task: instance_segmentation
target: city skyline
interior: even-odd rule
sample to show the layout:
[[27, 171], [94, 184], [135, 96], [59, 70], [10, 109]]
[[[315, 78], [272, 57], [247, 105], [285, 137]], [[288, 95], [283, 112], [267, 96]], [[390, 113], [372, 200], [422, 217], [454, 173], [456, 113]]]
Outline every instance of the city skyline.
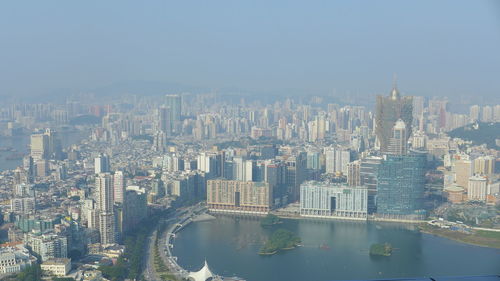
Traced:
[[500, 87], [500, 1], [405, 1], [393, 0], [371, 1], [232, 1], [180, 2], [156, 0], [141, 2], [116, 0], [75, 2], [49, 0], [30, 3], [8, 2], [0, 4], [1, 45], [0, 77], [0, 279], [7, 281], [71, 280], [76, 281], [226, 281], [379, 280], [454, 279], [477, 281], [498, 278], [500, 259]]

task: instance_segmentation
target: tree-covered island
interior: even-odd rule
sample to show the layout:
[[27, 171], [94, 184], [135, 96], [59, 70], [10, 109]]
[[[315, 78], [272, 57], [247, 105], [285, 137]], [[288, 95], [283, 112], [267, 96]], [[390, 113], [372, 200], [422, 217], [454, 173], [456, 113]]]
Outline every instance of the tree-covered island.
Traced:
[[292, 249], [299, 245], [301, 241], [300, 237], [299, 237], [292, 232], [285, 229], [279, 229], [273, 233], [270, 238], [262, 247], [259, 252], [260, 255], [272, 255], [276, 253], [281, 250], [287, 250]]
[[370, 248], [369, 254], [373, 256], [390, 256], [392, 253], [392, 249], [393, 249], [391, 244], [387, 243], [382, 244], [378, 243], [379, 244], [372, 244]]

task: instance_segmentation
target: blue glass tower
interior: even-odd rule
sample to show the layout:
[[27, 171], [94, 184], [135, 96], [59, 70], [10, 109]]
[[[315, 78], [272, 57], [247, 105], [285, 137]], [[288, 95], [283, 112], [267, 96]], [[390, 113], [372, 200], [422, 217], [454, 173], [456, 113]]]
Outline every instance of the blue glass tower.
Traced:
[[387, 215], [398, 216], [419, 215], [423, 214], [423, 198], [425, 178], [426, 154], [421, 152], [413, 152], [406, 155], [386, 155], [380, 165], [378, 170], [377, 181], [377, 213]]

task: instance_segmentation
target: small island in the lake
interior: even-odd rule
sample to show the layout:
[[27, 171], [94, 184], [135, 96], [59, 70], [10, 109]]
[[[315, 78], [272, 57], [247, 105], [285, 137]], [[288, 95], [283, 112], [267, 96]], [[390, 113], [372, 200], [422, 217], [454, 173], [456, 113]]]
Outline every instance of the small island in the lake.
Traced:
[[273, 233], [270, 238], [262, 247], [259, 252], [259, 255], [272, 255], [276, 253], [281, 250], [289, 250], [294, 248], [299, 245], [301, 241], [300, 237], [297, 236], [292, 232], [285, 229], [279, 229]]
[[262, 227], [270, 227], [270, 226], [282, 223], [278, 216], [272, 214], [268, 214], [268, 215], [260, 220], [260, 223]]
[[383, 243], [385, 244], [372, 244], [370, 248], [369, 254], [373, 256], [390, 256], [392, 253], [392, 248], [391, 244], [387, 243]]

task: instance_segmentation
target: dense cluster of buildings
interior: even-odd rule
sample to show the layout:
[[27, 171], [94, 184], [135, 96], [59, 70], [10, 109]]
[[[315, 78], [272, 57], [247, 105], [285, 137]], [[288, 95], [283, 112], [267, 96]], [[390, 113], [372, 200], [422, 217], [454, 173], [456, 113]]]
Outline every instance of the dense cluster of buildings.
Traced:
[[[215, 95], [168, 95], [161, 97], [131, 97], [106, 101], [91, 97], [62, 104], [9, 104], [0, 108], [0, 131], [3, 137], [29, 136], [29, 151], [15, 168], [3, 170], [0, 175], [0, 206], [11, 244], [0, 247], [0, 273], [18, 272], [31, 263], [40, 262], [46, 270], [57, 276], [70, 275], [81, 279], [101, 277], [90, 269], [94, 263], [82, 261], [81, 257], [97, 257], [116, 261], [124, 249], [123, 237], [154, 211], [206, 200], [208, 210], [215, 212], [264, 214], [297, 202], [296, 215], [306, 217], [328, 217], [352, 219], [422, 220], [432, 209], [426, 203], [429, 198], [439, 196], [454, 204], [477, 202], [481, 204], [494, 204], [499, 201], [498, 150], [484, 145], [474, 145], [463, 140], [449, 138], [446, 133], [455, 128], [481, 121], [500, 122], [500, 106], [471, 106], [469, 115], [449, 112], [448, 101], [444, 99], [402, 96], [395, 86], [390, 94], [377, 96], [375, 109], [371, 111], [363, 106], [330, 103], [325, 97], [313, 97], [306, 103], [300, 103], [290, 98], [267, 104], [254, 100], [221, 100]], [[25, 147], [0, 147], [0, 157], [6, 157], [12, 150], [24, 151]], [[72, 133], [84, 135], [76, 141], [64, 143]]]

